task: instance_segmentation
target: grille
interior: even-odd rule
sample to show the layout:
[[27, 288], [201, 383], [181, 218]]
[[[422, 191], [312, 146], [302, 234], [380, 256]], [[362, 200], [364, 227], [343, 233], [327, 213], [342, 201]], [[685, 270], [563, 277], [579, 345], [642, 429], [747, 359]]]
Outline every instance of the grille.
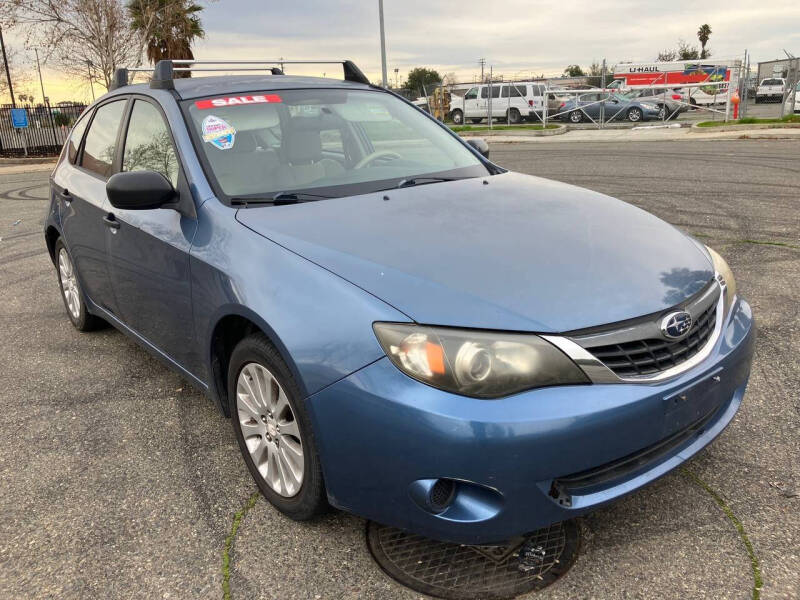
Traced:
[[453, 480], [445, 479], [439, 479], [434, 485], [430, 492], [430, 502], [434, 510], [439, 511], [446, 509], [453, 497], [455, 489], [455, 483]]
[[712, 303], [696, 320], [687, 336], [680, 341], [670, 341], [662, 339], [646, 339], [589, 348], [586, 349], [620, 377], [655, 374], [680, 364], [699, 352], [709, 340], [715, 328], [716, 316], [716, 303]]

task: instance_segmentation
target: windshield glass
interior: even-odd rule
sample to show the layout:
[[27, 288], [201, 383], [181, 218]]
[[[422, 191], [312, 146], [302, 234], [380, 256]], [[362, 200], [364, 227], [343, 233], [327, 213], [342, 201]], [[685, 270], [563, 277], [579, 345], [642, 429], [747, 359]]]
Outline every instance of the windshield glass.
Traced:
[[312, 191], [316, 195], [329, 197], [366, 193], [395, 186], [403, 180], [432, 176], [450, 178], [486, 176], [490, 172], [474, 154], [435, 122], [390, 94], [376, 91], [329, 89], [303, 89], [230, 95], [186, 102], [194, 135], [222, 192], [229, 197], [271, 196], [280, 192]]

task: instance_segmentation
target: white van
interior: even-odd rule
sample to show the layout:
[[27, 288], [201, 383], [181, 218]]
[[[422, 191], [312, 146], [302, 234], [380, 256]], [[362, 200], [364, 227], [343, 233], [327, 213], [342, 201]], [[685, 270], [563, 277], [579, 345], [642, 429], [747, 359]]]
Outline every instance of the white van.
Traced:
[[523, 119], [538, 120], [537, 114], [541, 115], [544, 110], [545, 97], [545, 84], [523, 82], [505, 83], [497, 82], [491, 85], [485, 84], [474, 86], [467, 91], [463, 98], [452, 96], [450, 118], [456, 124], [462, 124], [467, 119], [474, 123], [478, 123], [489, 116], [489, 102], [491, 94], [491, 110], [493, 119], [506, 119], [511, 124], [520, 123]]

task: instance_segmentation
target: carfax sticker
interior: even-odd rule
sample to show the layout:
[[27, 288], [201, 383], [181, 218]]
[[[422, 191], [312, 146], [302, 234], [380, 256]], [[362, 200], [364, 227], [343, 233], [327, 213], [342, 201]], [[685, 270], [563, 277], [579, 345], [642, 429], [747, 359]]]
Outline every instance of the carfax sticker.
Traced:
[[207, 109], [243, 105], [265, 103], [282, 103], [282, 98], [276, 94], [263, 94], [261, 95], [250, 95], [231, 97], [225, 97], [195, 101], [195, 106], [199, 109]]
[[235, 139], [236, 130], [232, 126], [222, 119], [213, 115], [209, 115], [203, 120], [201, 128], [204, 142], [210, 143], [215, 147], [221, 150], [227, 150], [233, 147]]

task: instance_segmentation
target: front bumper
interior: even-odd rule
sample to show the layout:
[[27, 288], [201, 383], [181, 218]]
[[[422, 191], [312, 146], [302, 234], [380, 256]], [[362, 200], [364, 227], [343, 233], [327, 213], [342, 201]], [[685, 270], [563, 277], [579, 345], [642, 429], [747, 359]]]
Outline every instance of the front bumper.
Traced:
[[[543, 388], [496, 400], [471, 399], [435, 389], [408, 378], [385, 357], [308, 398], [330, 504], [373, 520], [442, 540], [473, 544], [499, 542], [587, 512], [646, 485], [684, 462], [718, 436], [739, 409], [749, 375], [754, 343], [753, 319], [748, 303], [737, 298], [708, 359], [674, 379], [658, 384], [610, 384]], [[457, 481], [452, 501], [444, 511], [434, 513], [419, 500], [439, 477]]]

